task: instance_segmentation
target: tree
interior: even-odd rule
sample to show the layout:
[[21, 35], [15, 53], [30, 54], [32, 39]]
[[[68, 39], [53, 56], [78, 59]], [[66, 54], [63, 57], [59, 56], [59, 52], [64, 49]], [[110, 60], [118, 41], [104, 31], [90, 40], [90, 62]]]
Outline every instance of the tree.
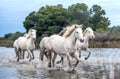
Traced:
[[93, 30], [95, 31], [100, 28], [104, 29], [108, 28], [108, 27], [110, 24], [110, 20], [108, 20], [108, 16], [106, 19], [105, 14], [106, 14], [105, 10], [104, 10], [98, 5], [93, 5], [91, 9], [90, 10], [90, 14], [91, 12], [89, 22], [92, 26]]
[[50, 6], [46, 5], [45, 7], [41, 7], [37, 12], [34, 11], [29, 14], [25, 19], [24, 24], [25, 29], [28, 31], [28, 29], [33, 28], [35, 28], [37, 30], [37, 34], [38, 36], [42, 36], [44, 33], [44, 35], [48, 35], [48, 36], [53, 34], [56, 33], [57, 33], [64, 27], [71, 24], [83, 24], [85, 29], [87, 26], [88, 28], [88, 26], [93, 28], [94, 31], [98, 30], [96, 29], [100, 29], [104, 30], [107, 29], [110, 24], [110, 21], [108, 17], [105, 17], [105, 10], [103, 10], [100, 6], [96, 5], [93, 5], [92, 8], [89, 9], [87, 5], [83, 3], [77, 3], [72, 5], [67, 8], [63, 8], [63, 6], [59, 4], [60, 5], [54, 6]]
[[26, 17], [24, 23], [23, 21], [24, 27], [27, 31], [27, 33], [30, 28], [35, 28], [37, 24], [38, 17], [36, 16], [36, 12], [34, 11], [32, 12]]
[[89, 15], [88, 6], [86, 4], [82, 3], [76, 3], [78, 4], [74, 4], [68, 8], [68, 10], [70, 14], [71, 19], [71, 23], [74, 23], [87, 25], [89, 21]]
[[29, 28], [33, 28], [34, 27], [37, 31], [38, 35], [41, 36], [42, 34], [46, 34], [50, 35], [54, 33], [58, 33], [62, 28], [63, 27], [65, 27], [68, 23], [69, 18], [67, 14], [68, 14], [67, 11], [67, 9], [63, 8], [62, 5], [52, 6], [45, 5], [47, 6], [45, 7], [41, 7], [38, 12], [31, 12], [26, 18], [24, 22], [24, 26], [27, 30], [27, 32]]

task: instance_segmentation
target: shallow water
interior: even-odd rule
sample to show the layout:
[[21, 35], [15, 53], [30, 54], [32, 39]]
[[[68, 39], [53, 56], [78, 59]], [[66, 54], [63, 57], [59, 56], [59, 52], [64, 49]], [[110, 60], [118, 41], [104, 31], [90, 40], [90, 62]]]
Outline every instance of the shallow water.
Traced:
[[[64, 67], [60, 69], [58, 68], [48, 68], [47, 65], [48, 62], [46, 58], [43, 63], [39, 60], [39, 50], [34, 50], [35, 58], [33, 61], [29, 62], [27, 58], [26, 59], [27, 53], [25, 53], [25, 60], [21, 59], [20, 62], [16, 62], [14, 48], [12, 48], [0, 47], [0, 79], [120, 79], [120, 49], [118, 48], [98, 48], [90, 49], [91, 51], [91, 55], [89, 59], [88, 60], [84, 60], [88, 53], [83, 51], [82, 54], [81, 59], [82, 63], [81, 61], [78, 66], [75, 69], [75, 73], [71, 73], [67, 71], [67, 62], [65, 58], [65, 60]], [[61, 64], [56, 65], [56, 67], [62, 66], [61, 65]], [[76, 60], [72, 59], [72, 63], [74, 63], [74, 61]], [[59, 59], [59, 57], [56, 58]]]

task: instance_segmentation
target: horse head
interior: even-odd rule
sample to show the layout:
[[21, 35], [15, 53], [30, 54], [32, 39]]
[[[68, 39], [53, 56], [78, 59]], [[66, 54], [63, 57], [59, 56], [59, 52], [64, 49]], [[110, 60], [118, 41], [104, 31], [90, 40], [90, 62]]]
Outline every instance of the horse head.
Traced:
[[95, 38], [94, 32], [93, 32], [92, 28], [88, 27], [87, 29], [86, 27], [86, 33], [88, 36], [88, 37], [92, 39]]
[[32, 36], [33, 39], [36, 39], [36, 32], [38, 32], [34, 29], [30, 29], [28, 32], [29, 35]]
[[75, 30], [75, 35], [74, 33], [75, 37], [76, 38], [81, 42], [83, 42], [84, 41], [83, 34], [82, 35], [83, 30], [82, 29], [83, 25], [75, 25], [76, 29]]

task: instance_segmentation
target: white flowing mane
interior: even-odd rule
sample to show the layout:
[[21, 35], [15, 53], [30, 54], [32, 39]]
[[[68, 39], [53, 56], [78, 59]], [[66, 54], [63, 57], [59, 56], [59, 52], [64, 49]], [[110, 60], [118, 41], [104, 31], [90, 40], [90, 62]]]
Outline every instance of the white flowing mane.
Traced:
[[65, 38], [71, 35], [72, 32], [77, 28], [79, 28], [83, 26], [84, 25], [80, 25], [74, 24], [70, 26], [68, 26], [67, 25], [66, 30], [64, 34], [63, 33], [63, 37], [65, 37]]

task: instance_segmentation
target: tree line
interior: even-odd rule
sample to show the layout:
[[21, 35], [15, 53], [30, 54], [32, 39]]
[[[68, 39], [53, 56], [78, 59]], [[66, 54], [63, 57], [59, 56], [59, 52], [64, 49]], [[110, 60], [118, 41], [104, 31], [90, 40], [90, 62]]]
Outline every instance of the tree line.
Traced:
[[55, 5], [57, 6], [52, 6], [46, 5], [45, 7], [41, 7], [37, 12], [34, 11], [32, 12], [26, 17], [24, 23], [23, 21], [24, 27], [26, 30], [27, 31], [31, 28], [35, 28], [37, 31], [37, 35], [40, 36], [44, 35], [44, 34], [48, 35], [48, 36], [53, 34], [55, 33], [59, 33], [62, 28], [68, 25], [75, 24], [83, 24], [85, 29], [87, 27], [92, 27], [94, 31], [98, 31], [96, 30], [99, 29], [106, 30], [110, 24], [110, 22], [109, 18], [105, 16], [106, 14], [105, 10], [103, 10], [101, 6], [97, 5], [93, 5], [91, 8], [87, 8], [89, 7], [84, 3], [77, 3], [75, 4], [74, 4], [68, 7], [69, 8], [64, 8], [61, 4]]
[[[69, 6], [68, 8], [64, 8], [61, 4], [53, 6], [45, 5], [47, 6], [41, 7], [37, 12], [33, 11], [27, 16], [26, 17], [24, 22], [23, 23], [26, 30], [26, 32], [31, 28], [33, 28], [37, 30], [37, 39], [36, 41], [38, 45], [40, 41], [42, 37], [42, 36], [46, 35], [49, 36], [53, 34], [57, 34], [65, 27], [72, 24], [83, 24], [84, 26], [83, 30], [87, 27], [92, 27], [92, 28], [95, 32], [96, 38], [96, 42], [102, 41], [100, 42], [100, 47], [104, 47], [101, 43], [107, 41], [116, 41], [118, 45], [119, 44], [118, 42], [120, 39], [120, 35], [119, 37], [120, 31], [120, 25], [113, 26], [111, 27], [107, 27], [110, 25], [110, 21], [108, 17], [106, 17], [106, 13], [105, 10], [103, 10], [101, 6], [97, 5], [93, 5], [90, 9], [85, 3], [79, 3]], [[0, 37], [0, 46], [12, 46], [15, 39], [16, 39], [21, 36], [23, 36], [24, 33], [17, 32], [15, 33], [9, 33], [4, 35], [4, 37]], [[111, 47], [115, 45], [114, 44], [112, 45], [111, 43]], [[92, 44], [93, 46], [91, 47], [94, 47], [94, 45]], [[119, 47], [119, 46], [120, 45], [116, 46]], [[98, 45], [97, 43], [96, 44]], [[96, 45], [95, 46], [96, 48]]]

